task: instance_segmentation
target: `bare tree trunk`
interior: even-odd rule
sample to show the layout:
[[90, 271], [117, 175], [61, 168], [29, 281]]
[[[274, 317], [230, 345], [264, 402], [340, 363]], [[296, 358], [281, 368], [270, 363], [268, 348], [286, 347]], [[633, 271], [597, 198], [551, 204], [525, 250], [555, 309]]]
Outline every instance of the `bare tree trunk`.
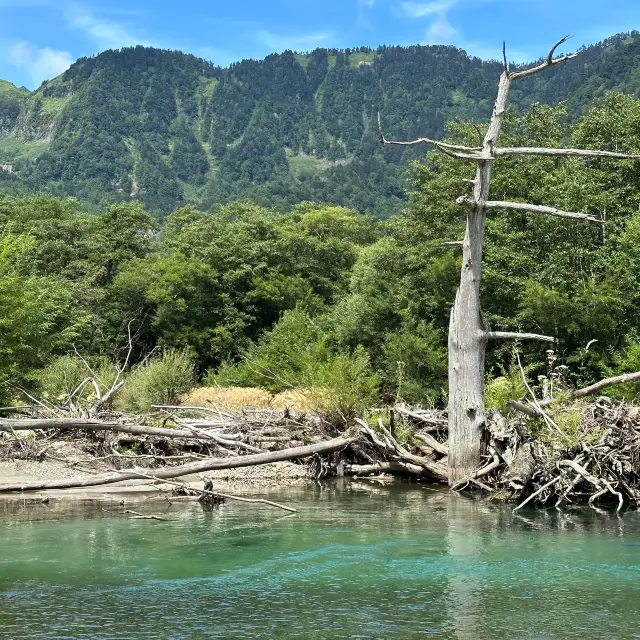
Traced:
[[449, 405], [448, 409], [449, 431], [449, 483], [451, 487], [461, 479], [471, 475], [481, 462], [485, 421], [484, 392], [484, 370], [487, 336], [482, 314], [480, 298], [480, 287], [486, 212], [485, 203], [489, 198], [490, 182], [494, 159], [494, 151], [501, 128], [510, 84], [509, 73], [505, 70], [502, 75], [490, 125], [483, 143], [482, 155], [473, 184], [473, 198], [468, 204], [467, 223], [464, 241], [460, 284], [451, 315], [448, 344], [449, 374]]
[[[390, 141], [383, 135], [380, 114], [377, 119], [382, 143], [395, 145], [432, 144], [444, 154], [466, 161], [478, 162], [472, 197], [462, 196], [456, 201], [467, 208], [467, 223], [463, 247], [463, 255], [460, 284], [451, 314], [448, 345], [449, 353], [449, 434], [448, 479], [451, 487], [463, 479], [473, 477], [473, 473], [480, 465], [484, 448], [483, 437], [485, 432], [484, 375], [485, 350], [488, 339], [529, 339], [553, 341], [553, 337], [527, 333], [488, 332], [483, 321], [480, 299], [481, 264], [487, 211], [494, 209], [515, 210], [602, 223], [604, 221], [591, 215], [564, 211], [548, 206], [489, 200], [491, 175], [494, 161], [498, 157], [508, 155], [521, 155], [597, 157], [640, 159], [640, 156], [596, 150], [519, 147], [497, 148], [497, 141], [501, 131], [511, 81], [528, 77], [575, 57], [575, 53], [554, 58], [555, 51], [569, 39], [569, 35], [556, 43], [542, 62], [535, 67], [510, 72], [504, 47], [504, 67], [490, 124], [482, 147], [471, 147], [425, 138], [408, 141]], [[599, 383], [588, 391], [596, 392], [603, 387]]]

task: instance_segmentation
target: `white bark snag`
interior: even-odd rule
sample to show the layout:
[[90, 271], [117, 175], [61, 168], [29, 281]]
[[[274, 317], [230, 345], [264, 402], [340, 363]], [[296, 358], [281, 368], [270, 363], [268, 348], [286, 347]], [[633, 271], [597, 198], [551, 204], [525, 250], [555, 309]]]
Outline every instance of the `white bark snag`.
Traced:
[[498, 156], [515, 155], [570, 156], [618, 159], [639, 159], [640, 156], [596, 150], [531, 148], [498, 148], [497, 143], [501, 130], [511, 82], [515, 80], [531, 76], [554, 65], [571, 59], [578, 54], [565, 55], [554, 59], [555, 50], [569, 38], [565, 37], [554, 45], [544, 61], [532, 68], [511, 72], [506, 59], [490, 124], [481, 148], [464, 146], [423, 138], [408, 142], [391, 141], [384, 137], [379, 115], [380, 140], [383, 144], [400, 145], [427, 143], [432, 144], [442, 153], [462, 160], [477, 162], [477, 170], [473, 185], [473, 197], [463, 196], [456, 201], [467, 208], [467, 224], [464, 242], [460, 284], [451, 314], [448, 345], [449, 353], [449, 454], [448, 458], [450, 487], [465, 478], [471, 477], [480, 466], [484, 450], [483, 439], [485, 431], [484, 380], [485, 349], [488, 339], [529, 339], [553, 341], [552, 337], [521, 333], [503, 332], [488, 332], [483, 321], [480, 299], [480, 288], [484, 234], [487, 210], [495, 209], [518, 210], [600, 223], [604, 221], [587, 214], [561, 211], [553, 207], [489, 200], [490, 182], [494, 161]]
[[463, 478], [470, 476], [480, 465], [483, 449], [483, 438], [485, 423], [484, 388], [485, 355], [487, 334], [482, 315], [480, 296], [480, 287], [486, 211], [485, 202], [489, 200], [490, 182], [494, 159], [494, 152], [501, 129], [511, 81], [506, 69], [501, 75], [498, 93], [490, 125], [484, 140], [482, 152], [483, 159], [478, 161], [472, 200], [468, 205], [466, 230], [464, 242], [460, 284], [451, 314], [448, 345], [449, 379], [449, 485], [453, 485]]

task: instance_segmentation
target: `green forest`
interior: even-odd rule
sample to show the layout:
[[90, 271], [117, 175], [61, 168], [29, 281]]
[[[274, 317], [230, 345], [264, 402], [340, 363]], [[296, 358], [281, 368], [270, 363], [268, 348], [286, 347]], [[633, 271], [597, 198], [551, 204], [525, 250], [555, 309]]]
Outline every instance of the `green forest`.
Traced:
[[[377, 115], [380, 111], [386, 136], [394, 139], [446, 136], [450, 122], [488, 121], [502, 64], [469, 57], [464, 51], [448, 46], [390, 46], [341, 50], [318, 49], [304, 55], [288, 51], [267, 56], [264, 60], [244, 60], [224, 69], [191, 55], [139, 46], [80, 59], [69, 70], [31, 92], [0, 81], [0, 188], [14, 196], [40, 192], [81, 199], [92, 213], [118, 202], [142, 202], [158, 219], [189, 203], [206, 210], [217, 204], [250, 201], [283, 213], [308, 200], [346, 207], [381, 220], [406, 207], [410, 162], [424, 158], [421, 147], [383, 147], [379, 142]], [[520, 116], [535, 103], [554, 105], [563, 101], [569, 118], [576, 119], [609, 90], [637, 96], [640, 91], [638, 64], [640, 33], [621, 34], [582, 50], [579, 57], [538, 76], [522, 81], [511, 95], [511, 104]]]
[[[446, 332], [460, 272], [460, 247], [442, 243], [462, 240], [464, 213], [454, 201], [470, 187], [462, 179], [473, 177], [473, 167], [423, 146], [418, 161], [407, 161], [408, 186], [403, 206], [393, 216], [362, 213], [368, 206], [349, 208], [329, 201], [270, 206], [245, 198], [201, 207], [180, 203], [168, 214], [138, 200], [88, 205], [79, 199], [47, 194], [0, 196], [0, 394], [4, 403], [36, 392], [45, 398], [68, 392], [86, 375], [85, 365], [111, 379], [110, 371], [126, 362], [134, 370], [163, 360], [171, 372], [183, 367], [187, 377], [209, 385], [262, 387], [274, 392], [295, 388], [323, 388], [340, 395], [343, 408], [397, 399], [436, 406], [446, 401]], [[498, 161], [491, 186], [497, 199], [550, 205], [606, 219], [606, 226], [514, 212], [493, 212], [488, 220], [483, 277], [483, 307], [491, 330], [533, 331], [555, 337], [557, 364], [567, 365], [572, 385], [584, 385], [612, 372], [640, 369], [640, 327], [637, 314], [640, 302], [640, 166], [633, 160], [515, 157]], [[577, 113], [570, 102], [549, 106], [537, 103], [508, 112], [502, 140], [505, 146], [577, 147], [640, 153], [640, 99], [622, 92], [606, 92]], [[55, 141], [35, 162], [33, 172], [57, 166], [76, 181], [74, 168], [88, 163], [61, 151]], [[473, 118], [450, 121], [446, 128], [449, 140], [476, 146], [482, 125]], [[488, 376], [508, 376], [513, 364], [513, 346], [500, 344], [488, 352]], [[545, 346], [519, 344], [533, 378], [546, 372]], [[178, 169], [205, 167], [207, 158], [175, 143], [170, 154], [182, 153], [190, 162], [175, 162]], [[148, 137], [160, 142], [169, 129], [188, 138], [186, 120], [180, 119]], [[75, 149], [89, 149], [96, 139], [84, 128]], [[104, 166], [127, 173], [115, 155], [103, 157]], [[383, 149], [368, 156], [359, 151], [362, 163], [382, 161]], [[93, 166], [94, 178], [108, 184], [114, 177]], [[78, 65], [86, 75], [99, 58]], [[621, 387], [615, 392], [633, 397], [636, 388]], [[150, 141], [139, 155], [156, 153]], [[164, 200], [160, 190], [152, 198]]]

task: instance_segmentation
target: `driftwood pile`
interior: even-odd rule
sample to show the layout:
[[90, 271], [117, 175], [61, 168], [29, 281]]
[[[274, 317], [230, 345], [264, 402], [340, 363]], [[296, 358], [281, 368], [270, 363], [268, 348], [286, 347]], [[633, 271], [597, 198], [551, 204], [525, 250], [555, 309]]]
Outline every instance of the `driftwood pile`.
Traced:
[[595, 508], [598, 503], [613, 504], [618, 512], [626, 505], [634, 507], [640, 506], [640, 408], [615, 402], [603, 396], [592, 403], [575, 404], [563, 410], [574, 416], [575, 430], [571, 433], [565, 432], [560, 425], [547, 414], [547, 421], [538, 418], [536, 438], [531, 435], [531, 418], [518, 418], [513, 415], [507, 421], [496, 412], [490, 423], [491, 442], [488, 449], [497, 467], [481, 481], [478, 473], [472, 483], [493, 493], [496, 498], [519, 503], [515, 510], [533, 502], [559, 508], [586, 503]]
[[[384, 480], [397, 475], [421, 481], [444, 483], [448, 482], [447, 411], [422, 409], [399, 405], [391, 409], [370, 413], [367, 419], [355, 419], [350, 428], [339, 430], [318, 415], [272, 410], [223, 411], [213, 407], [159, 406], [144, 420], [101, 409], [93, 414], [73, 415], [58, 406], [55, 417], [43, 417], [44, 407], [26, 409], [28, 416], [0, 418], [0, 457], [42, 460], [52, 457], [52, 445], [63, 440], [72, 442], [87, 455], [63, 460], [71, 469], [82, 469], [83, 475], [64, 478], [0, 484], [0, 492], [32, 491], [106, 485], [126, 480], [147, 479], [183, 492], [188, 489], [178, 478], [196, 475], [206, 481], [206, 472], [286, 461], [303, 461], [318, 479], [335, 475]], [[610, 504], [618, 510], [625, 506], [640, 507], [640, 409], [601, 397], [587, 404], [584, 391], [576, 391], [564, 409], [550, 409], [550, 401], [512, 402], [506, 415], [491, 411], [487, 427], [487, 457], [480, 468], [452, 488], [457, 491], [486, 490], [492, 499], [514, 503], [515, 510], [534, 504], [563, 508], [575, 504]], [[214, 492], [211, 484], [195, 491], [205, 503], [215, 504], [235, 497]], [[560, 419], [563, 411], [574, 417], [569, 432]]]

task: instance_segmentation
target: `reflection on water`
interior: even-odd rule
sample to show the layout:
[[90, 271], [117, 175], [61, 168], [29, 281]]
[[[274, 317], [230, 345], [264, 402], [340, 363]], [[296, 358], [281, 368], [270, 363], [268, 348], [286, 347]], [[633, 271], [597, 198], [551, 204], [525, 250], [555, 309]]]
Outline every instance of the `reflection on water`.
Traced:
[[170, 521], [131, 520], [119, 514], [117, 504], [39, 504], [0, 500], [0, 639], [64, 638], [104, 640], [246, 638], [358, 638], [410, 640], [420, 638], [498, 639], [527, 638], [637, 638], [640, 606], [640, 517], [632, 512], [621, 517], [584, 511], [563, 514], [554, 511], [524, 512], [514, 516], [508, 508], [419, 486], [381, 487], [348, 483], [313, 487], [264, 490], [264, 496], [299, 508], [298, 514], [288, 517], [276, 509], [234, 504], [206, 513], [198, 504], [147, 503], [132, 508], [149, 513], [163, 513]]

